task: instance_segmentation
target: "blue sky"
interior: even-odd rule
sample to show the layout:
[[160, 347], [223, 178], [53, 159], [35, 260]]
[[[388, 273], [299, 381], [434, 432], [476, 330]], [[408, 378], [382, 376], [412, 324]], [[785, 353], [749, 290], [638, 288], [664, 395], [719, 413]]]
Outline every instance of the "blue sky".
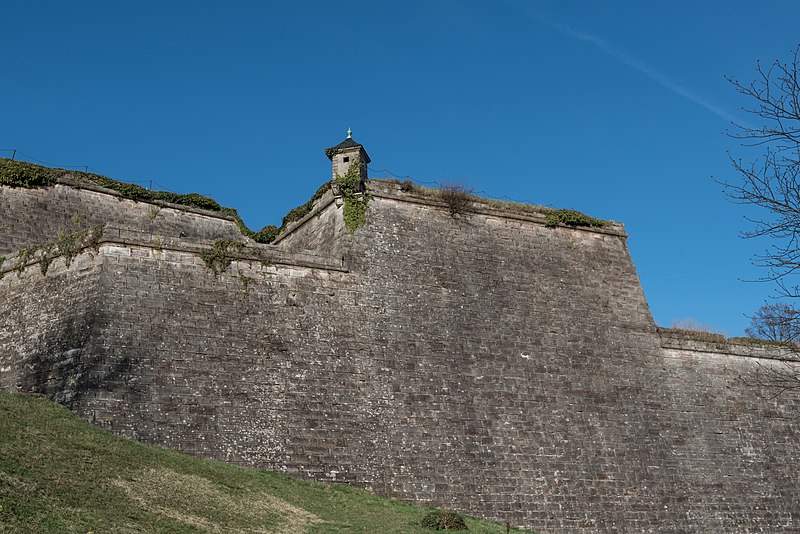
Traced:
[[750, 257], [769, 243], [739, 239], [747, 209], [728, 202], [712, 177], [735, 180], [726, 151], [749, 158], [725, 133], [732, 120], [753, 121], [741, 108], [748, 105], [723, 77], [753, 80], [757, 60], [785, 59], [800, 41], [800, 3], [793, 1], [502, 1], [306, 2], [44, 2], [5, 2], [0, 40], [4, 66], [0, 75], [0, 155], [39, 160], [58, 166], [88, 166], [93, 171], [125, 181], [154, 182], [166, 190], [203, 193], [239, 210], [251, 229], [278, 223], [289, 209], [304, 202], [330, 175], [324, 148], [341, 142], [348, 127], [369, 152], [373, 177], [409, 176], [419, 182], [460, 181], [485, 195], [579, 210], [593, 216], [625, 222], [628, 244], [657, 324], [690, 318], [729, 335], [741, 335], [748, 318], [774, 291], [769, 284], [742, 282], [766, 274], [750, 266]]

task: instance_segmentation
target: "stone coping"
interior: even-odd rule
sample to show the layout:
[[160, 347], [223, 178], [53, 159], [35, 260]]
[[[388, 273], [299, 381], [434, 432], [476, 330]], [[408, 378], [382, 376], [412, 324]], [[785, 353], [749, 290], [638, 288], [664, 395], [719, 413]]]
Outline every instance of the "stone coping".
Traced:
[[[106, 226], [101, 237], [95, 243], [84, 245], [79, 254], [83, 254], [88, 249], [93, 249], [101, 253], [104, 246], [116, 246], [152, 249], [163, 251], [180, 252], [198, 255], [209, 250], [212, 243], [188, 240], [184, 238], [166, 237], [120, 227]], [[244, 237], [241, 242], [244, 246], [241, 250], [236, 252], [234, 260], [263, 262], [274, 265], [281, 265], [342, 272], [349, 272], [342, 259], [336, 259], [304, 252], [290, 252], [269, 245], [247, 242]], [[18, 257], [9, 256], [0, 267], [0, 278], [19, 269]], [[43, 259], [37, 254], [26, 260], [23, 270], [39, 264]], [[64, 254], [54, 254], [51, 259], [59, 257]]]
[[310, 211], [300, 219], [288, 224], [272, 242], [271, 245], [276, 245], [281, 241], [308, 222], [311, 219], [317, 216], [321, 212], [338, 199], [342, 199], [341, 195], [335, 195], [332, 189], [329, 189], [317, 200]]
[[[370, 193], [375, 197], [408, 202], [435, 207], [447, 208], [447, 203], [427, 195], [412, 191], [405, 192], [400, 189], [400, 185], [388, 179], [371, 179], [369, 185]], [[543, 225], [547, 223], [546, 215], [534, 212], [535, 206], [524, 204], [524, 206], [531, 206], [531, 212], [525, 212], [515, 208], [513, 203], [498, 200], [499, 205], [495, 206], [483, 203], [478, 196], [479, 201], [473, 201], [467, 211], [471, 213], [536, 223]], [[597, 227], [558, 225], [558, 227], [591, 232], [627, 237], [623, 223], [609, 221], [609, 227]], [[423, 188], [429, 191], [437, 191], [434, 189]]]
[[[400, 185], [388, 179], [369, 179], [368, 184], [369, 193], [374, 197], [446, 209], [448, 205], [442, 201], [414, 191], [405, 192], [400, 189]], [[506, 203], [507, 207], [501, 206], [492, 206], [479, 202], [473, 202], [468, 211], [472, 213], [545, 225], [547, 221], [546, 215], [533, 212], [524, 213], [514, 208], [512, 203]], [[329, 190], [317, 201], [309, 213], [299, 220], [288, 225], [276, 238], [272, 244], [277, 244], [329, 206], [338, 199], [342, 199], [340, 195], [335, 195], [333, 190]], [[623, 224], [615, 221], [609, 221], [609, 227], [592, 227], [559, 225], [559, 227], [588, 232], [619, 236], [624, 238], [628, 237]]]
[[127, 200], [164, 207], [214, 218], [235, 222], [234, 218], [216, 211], [208, 210], [187, 205], [170, 203], [165, 201], [157, 200], [133, 199], [125, 196], [115, 190], [103, 187], [88, 181], [77, 179], [69, 173], [57, 179], [57, 185], [63, 185], [77, 189], [81, 189], [109, 195], [123, 200]]
[[663, 328], [658, 328], [662, 348], [668, 349], [685, 350], [695, 352], [714, 353], [741, 357], [765, 359], [795, 362], [800, 362], [800, 349], [794, 349], [790, 347], [771, 344], [767, 342], [761, 343], [757, 340], [749, 341], [737, 338], [726, 338], [721, 335], [703, 332], [694, 332]]

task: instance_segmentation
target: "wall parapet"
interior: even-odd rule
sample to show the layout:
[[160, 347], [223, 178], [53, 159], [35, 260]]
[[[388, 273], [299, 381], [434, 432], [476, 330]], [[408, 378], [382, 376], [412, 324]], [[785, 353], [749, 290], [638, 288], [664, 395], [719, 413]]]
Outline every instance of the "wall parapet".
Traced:
[[[134, 247], [154, 250], [160, 253], [164, 251], [187, 253], [198, 255], [208, 251], [212, 245], [205, 243], [188, 241], [184, 238], [165, 237], [121, 227], [106, 226], [99, 237], [89, 240], [81, 245], [79, 249], [70, 252], [73, 256], [86, 252], [89, 248], [103, 254], [103, 247]], [[342, 259], [331, 258], [306, 252], [296, 252], [280, 249], [272, 245], [246, 243], [242, 241], [242, 247], [236, 251], [234, 261], [256, 261], [270, 264], [291, 266], [342, 272], [349, 272]], [[27, 253], [13, 255], [0, 264], [0, 279], [11, 272], [21, 272], [25, 270], [60, 257], [65, 257], [68, 253], [57, 251], [46, 251], [42, 249], [28, 249]]]
[[341, 200], [341, 195], [335, 195], [333, 191], [329, 189], [323, 195], [320, 199], [315, 202], [311, 210], [304, 216], [298, 220], [288, 224], [272, 242], [271, 245], [276, 245], [287, 237], [306, 224], [310, 220], [319, 216], [321, 212], [338, 199]]
[[715, 353], [746, 358], [765, 359], [794, 362], [800, 362], [800, 348], [794, 348], [788, 345], [775, 344], [768, 341], [746, 338], [726, 338], [722, 335], [705, 332], [699, 332], [676, 329], [658, 328], [662, 348], [668, 349], [685, 350], [694, 352]]
[[192, 213], [218, 219], [235, 222], [235, 218], [220, 212], [182, 204], [178, 204], [156, 199], [133, 199], [122, 194], [116, 190], [104, 187], [85, 180], [78, 179], [69, 173], [57, 179], [56, 184], [71, 187], [77, 189], [82, 189], [112, 196], [121, 199], [132, 200], [136, 202], [174, 209], [185, 212]]
[[[478, 214], [547, 225], [549, 224], [547, 216], [543, 213], [537, 212], [536, 209], [546, 209], [534, 205], [501, 201], [496, 201], [475, 197], [467, 211]], [[424, 188], [416, 186], [411, 191], [402, 191], [401, 185], [387, 179], [370, 179], [369, 184], [370, 194], [375, 197], [407, 202], [428, 206], [447, 209], [447, 203], [430, 194], [424, 194], [419, 191], [431, 192], [439, 190]], [[589, 232], [607, 234], [627, 238], [628, 234], [625, 232], [623, 223], [608, 220], [608, 226], [603, 227], [593, 226], [565, 226], [572, 229]]]

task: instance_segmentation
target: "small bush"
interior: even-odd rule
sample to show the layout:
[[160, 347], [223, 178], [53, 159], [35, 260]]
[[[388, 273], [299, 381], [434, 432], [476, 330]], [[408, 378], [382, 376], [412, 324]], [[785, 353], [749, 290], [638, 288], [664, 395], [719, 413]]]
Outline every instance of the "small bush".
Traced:
[[414, 190], [414, 183], [410, 180], [403, 180], [405, 181], [399, 183], [400, 189], [401, 191], [405, 192], [409, 192]]
[[469, 530], [462, 516], [454, 512], [434, 511], [425, 515], [421, 521], [421, 525], [426, 528], [434, 530]]
[[607, 221], [590, 217], [578, 211], [569, 209], [561, 209], [543, 208], [543, 212], [547, 220], [545, 226], [549, 228], [553, 228], [560, 225], [575, 227], [604, 227], [608, 225]]
[[276, 226], [272, 225], [264, 226], [259, 232], [254, 233], [251, 237], [258, 243], [272, 243], [279, 233], [280, 229]]
[[441, 200], [445, 202], [451, 215], [454, 216], [463, 213], [472, 202], [473, 198], [471, 194], [472, 190], [461, 184], [444, 184], [439, 191], [439, 196]]

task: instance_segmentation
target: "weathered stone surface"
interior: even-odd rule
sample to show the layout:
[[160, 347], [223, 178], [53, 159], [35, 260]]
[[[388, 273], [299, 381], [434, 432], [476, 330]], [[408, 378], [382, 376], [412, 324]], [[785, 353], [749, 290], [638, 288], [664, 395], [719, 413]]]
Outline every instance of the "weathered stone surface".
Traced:
[[148, 234], [169, 237], [180, 237], [188, 240], [243, 239], [235, 223], [226, 217], [207, 211], [176, 206], [172, 208], [164, 203], [154, 203], [125, 199], [111, 191], [101, 192], [99, 186], [92, 189], [80, 189], [60, 183], [50, 188], [31, 189], [0, 187], [0, 255], [7, 255], [22, 248], [40, 245], [57, 240], [59, 232], [71, 233], [79, 229], [105, 224], [122, 226]]
[[[799, 452], [796, 393], [768, 400], [738, 379], [761, 365], [781, 365], [782, 354], [684, 340], [657, 332], [629, 255], [621, 224], [605, 229], [546, 228], [541, 217], [485, 207], [453, 217], [435, 199], [401, 191], [392, 183], [373, 182], [366, 225], [350, 234], [341, 221], [341, 206], [325, 196], [312, 214], [274, 246], [252, 246], [218, 276], [198, 257], [198, 245], [177, 237], [153, 243], [146, 233], [111, 228], [98, 248], [77, 256], [69, 268], [57, 258], [44, 277], [35, 265], [5, 274], [0, 283], [0, 389], [43, 392], [99, 425], [120, 434], [195, 454], [316, 479], [354, 484], [392, 497], [451, 508], [549, 532], [791, 532], [800, 501], [794, 492]], [[210, 240], [229, 235], [200, 229], [194, 236]], [[3, 189], [3, 202], [15, 206], [17, 190]]]

